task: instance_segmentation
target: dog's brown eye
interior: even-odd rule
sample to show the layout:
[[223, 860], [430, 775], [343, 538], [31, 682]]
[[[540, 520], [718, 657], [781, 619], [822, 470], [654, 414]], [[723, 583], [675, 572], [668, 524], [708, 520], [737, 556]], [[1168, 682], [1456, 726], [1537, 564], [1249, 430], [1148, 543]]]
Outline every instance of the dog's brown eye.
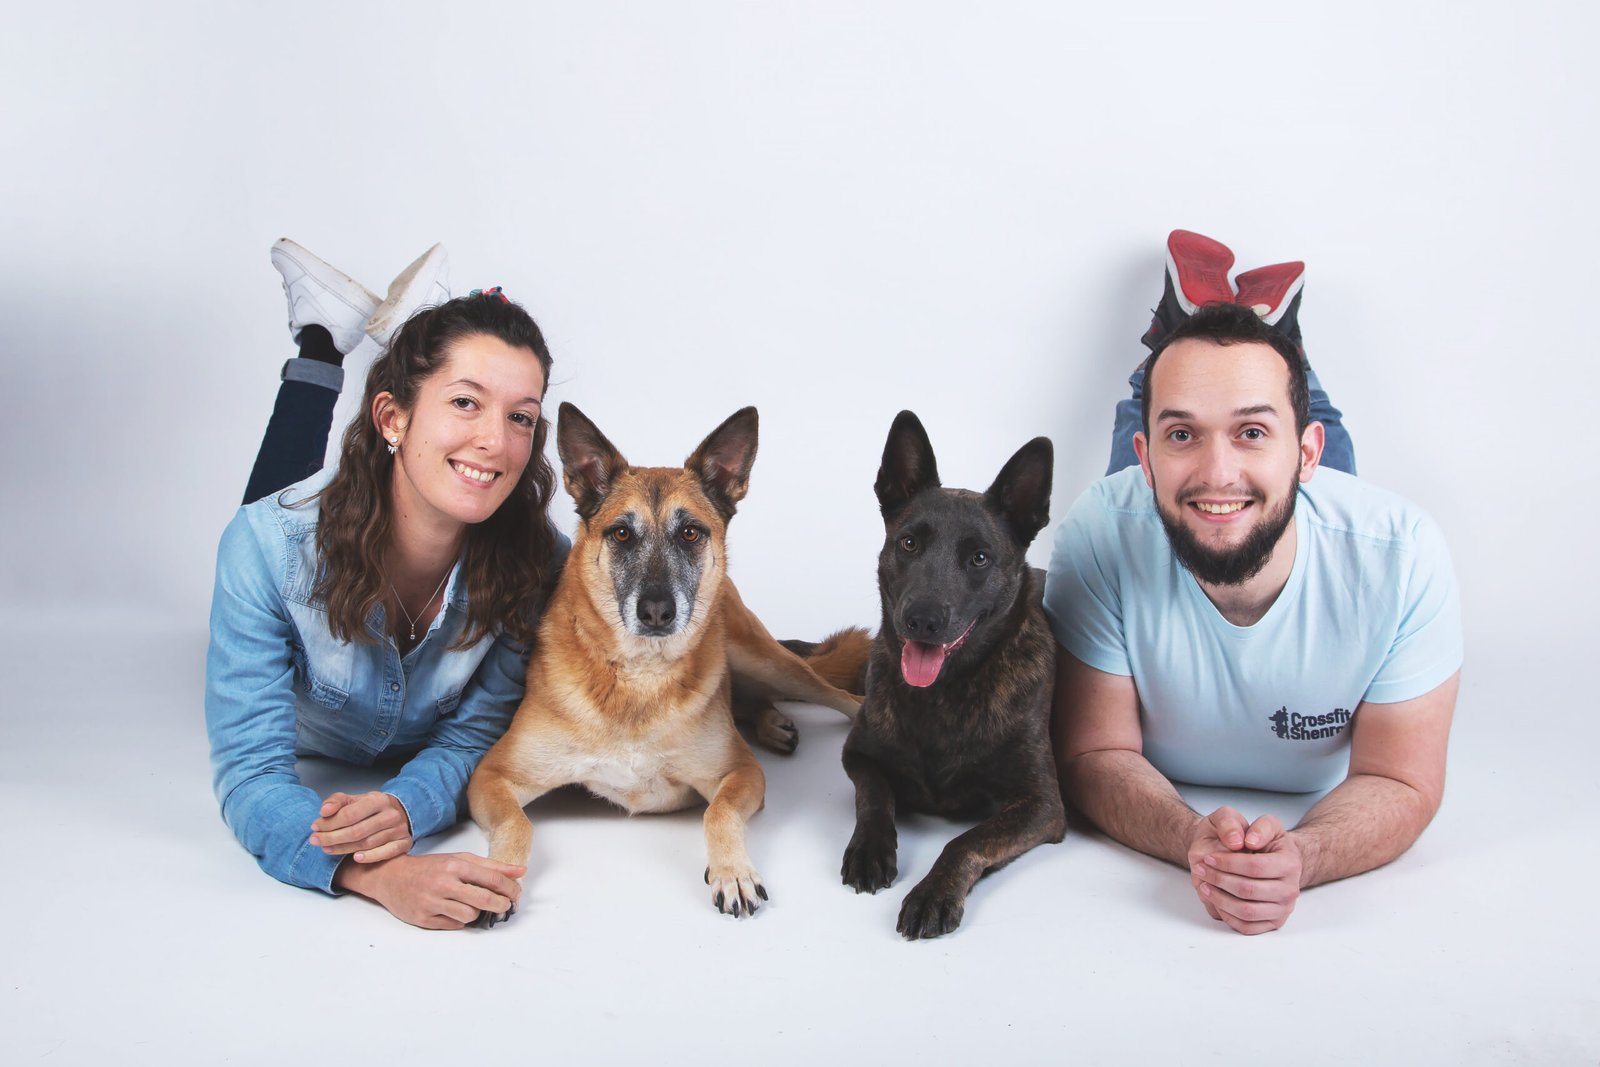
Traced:
[[899, 545], [902, 550], [909, 552], [914, 551], [917, 546], [915, 538], [910, 535], [905, 535], [900, 538]]
[[683, 528], [680, 533], [681, 539], [687, 543], [693, 543], [699, 540], [702, 532], [696, 527], [691, 525]]
[[608, 531], [610, 537], [615, 543], [622, 544], [629, 542], [631, 539], [631, 531], [625, 526], [619, 525]]
[[970, 560], [972, 566], [979, 568], [985, 567], [990, 563], [990, 558], [988, 554], [982, 551], [977, 551], [972, 556]]

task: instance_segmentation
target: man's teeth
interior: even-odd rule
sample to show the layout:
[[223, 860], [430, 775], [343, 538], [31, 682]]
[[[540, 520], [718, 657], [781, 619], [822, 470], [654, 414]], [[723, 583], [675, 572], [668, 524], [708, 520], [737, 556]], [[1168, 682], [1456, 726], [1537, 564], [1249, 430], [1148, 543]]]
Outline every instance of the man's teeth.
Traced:
[[455, 462], [452, 467], [459, 473], [465, 476], [484, 483], [492, 482], [497, 476], [497, 472], [477, 470]]
[[1245, 502], [1238, 502], [1223, 504], [1214, 504], [1203, 502], [1195, 502], [1195, 506], [1203, 512], [1216, 515], [1227, 514], [1240, 510], [1245, 506]]

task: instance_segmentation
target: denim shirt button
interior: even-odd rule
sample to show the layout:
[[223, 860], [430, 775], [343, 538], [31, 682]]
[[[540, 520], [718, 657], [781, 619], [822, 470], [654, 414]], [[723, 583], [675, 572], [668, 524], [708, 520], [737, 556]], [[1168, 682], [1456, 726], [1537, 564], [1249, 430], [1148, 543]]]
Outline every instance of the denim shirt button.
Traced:
[[401, 688], [399, 682], [391, 682], [389, 687], [392, 692], [398, 692]]

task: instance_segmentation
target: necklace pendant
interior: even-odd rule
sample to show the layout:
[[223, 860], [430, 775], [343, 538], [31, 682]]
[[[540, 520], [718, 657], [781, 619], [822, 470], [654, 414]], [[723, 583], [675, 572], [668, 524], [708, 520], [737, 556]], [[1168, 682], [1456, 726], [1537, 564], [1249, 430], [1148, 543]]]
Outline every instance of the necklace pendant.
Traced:
[[410, 640], [414, 642], [416, 641], [416, 634], [414, 626], [413, 626], [410, 632]]

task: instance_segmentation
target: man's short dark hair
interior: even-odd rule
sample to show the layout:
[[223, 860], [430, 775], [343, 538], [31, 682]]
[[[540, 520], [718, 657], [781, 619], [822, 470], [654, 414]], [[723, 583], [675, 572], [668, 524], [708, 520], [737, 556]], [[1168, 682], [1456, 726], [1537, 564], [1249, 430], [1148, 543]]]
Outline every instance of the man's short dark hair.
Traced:
[[1243, 343], [1263, 343], [1269, 345], [1283, 357], [1289, 369], [1289, 394], [1297, 435], [1303, 434], [1309, 422], [1309, 400], [1305, 362], [1298, 345], [1288, 337], [1263, 321], [1252, 309], [1241, 304], [1217, 302], [1204, 305], [1175, 328], [1145, 361], [1141, 405], [1143, 429], [1148, 438], [1150, 431], [1152, 371], [1161, 354], [1177, 340], [1200, 339], [1224, 346]]

